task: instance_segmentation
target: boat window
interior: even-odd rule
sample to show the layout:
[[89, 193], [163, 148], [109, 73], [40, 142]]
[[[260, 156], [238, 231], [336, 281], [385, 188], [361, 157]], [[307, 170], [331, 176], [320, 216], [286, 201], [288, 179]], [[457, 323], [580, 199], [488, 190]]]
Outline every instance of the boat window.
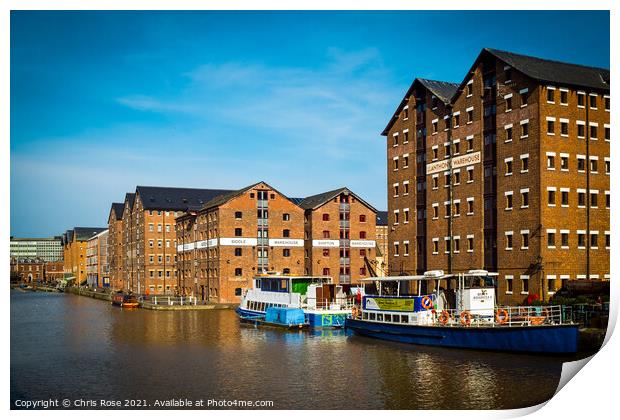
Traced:
[[383, 314], [377, 314], [377, 321], [383, 321]]
[[384, 317], [385, 322], [391, 322], [392, 320], [392, 315], [388, 314], [385, 314]]
[[256, 279], [256, 287], [259, 289], [261, 289], [261, 279]]
[[370, 312], [372, 313], [369, 313], [369, 319], [371, 320], [375, 320], [376, 318], [376, 314], [374, 312]]
[[407, 315], [401, 315], [401, 323], [408, 323], [408, 320], [409, 316]]
[[281, 279], [280, 284], [281, 291], [286, 292], [287, 290], [287, 280], [285, 279]]

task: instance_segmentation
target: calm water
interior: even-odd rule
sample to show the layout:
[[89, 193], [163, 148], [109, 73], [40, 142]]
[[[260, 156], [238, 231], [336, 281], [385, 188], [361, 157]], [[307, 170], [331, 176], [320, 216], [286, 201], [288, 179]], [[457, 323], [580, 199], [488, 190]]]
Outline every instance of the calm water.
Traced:
[[421, 347], [346, 335], [340, 331], [328, 331], [315, 335], [308, 333], [290, 333], [240, 326], [234, 311], [174, 311], [122, 310], [106, 302], [70, 295], [11, 291], [11, 403], [18, 399], [144, 399], [148, 402], [172, 398], [246, 400], [273, 400], [275, 409], [418, 409], [461, 409], [518, 408], [540, 403], [552, 397], [560, 378], [561, 364], [565, 359]]

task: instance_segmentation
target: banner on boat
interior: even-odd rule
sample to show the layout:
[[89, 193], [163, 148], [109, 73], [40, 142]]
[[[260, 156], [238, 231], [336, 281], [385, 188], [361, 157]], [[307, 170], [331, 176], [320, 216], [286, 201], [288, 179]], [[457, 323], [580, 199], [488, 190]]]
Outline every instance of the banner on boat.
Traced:
[[393, 298], [371, 297], [364, 297], [364, 309], [369, 310], [397, 311], [413, 312], [414, 308], [414, 298]]

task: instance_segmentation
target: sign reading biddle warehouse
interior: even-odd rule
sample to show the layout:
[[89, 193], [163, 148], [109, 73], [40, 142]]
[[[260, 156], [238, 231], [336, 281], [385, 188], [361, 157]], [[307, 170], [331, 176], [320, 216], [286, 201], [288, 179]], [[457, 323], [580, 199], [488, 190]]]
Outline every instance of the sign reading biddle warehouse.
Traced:
[[[453, 169], [469, 165], [480, 163], [481, 159], [481, 155], [479, 151], [461, 156], [453, 157], [451, 160], [451, 165]], [[432, 174], [438, 172], [449, 170], [449, 159], [444, 160], [435, 162], [428, 163], [426, 169], [427, 174]]]

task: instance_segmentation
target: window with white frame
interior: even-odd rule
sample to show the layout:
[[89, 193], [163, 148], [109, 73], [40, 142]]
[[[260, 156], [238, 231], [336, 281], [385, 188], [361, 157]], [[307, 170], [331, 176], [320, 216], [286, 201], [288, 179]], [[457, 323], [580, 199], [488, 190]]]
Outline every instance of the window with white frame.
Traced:
[[509, 176], [513, 174], [513, 158], [511, 157], [504, 159], [505, 167], [505, 176]]
[[560, 170], [563, 171], [568, 171], [569, 169], [569, 161], [570, 155], [566, 153], [560, 153]]
[[467, 200], [467, 215], [473, 215], [474, 213], [474, 197], [468, 197]]
[[468, 234], [467, 237], [467, 252], [473, 253], [474, 251], [474, 235], [472, 234]]
[[524, 250], [529, 249], [529, 234], [530, 234], [529, 230], [522, 230], [520, 231], [521, 237], [521, 249]]
[[568, 249], [569, 247], [569, 240], [570, 230], [568, 230], [562, 229], [564, 230], [560, 230], [560, 244], [562, 249]]
[[513, 208], [513, 193], [512, 191], [508, 191], [506, 192], [505, 193], [505, 201], [506, 203], [505, 210], [512, 210]]
[[505, 250], [512, 250], [513, 248], [513, 231], [506, 231], [505, 234], [506, 241], [506, 245]]
[[547, 131], [547, 135], [555, 135], [555, 124], [556, 118], [554, 117], [546, 117]]
[[525, 188], [520, 190], [521, 198], [521, 207], [522, 209], [530, 207], [529, 206], [529, 188]]
[[556, 194], [557, 190], [556, 187], [547, 187], [547, 196], [548, 206], [551, 207], [555, 207], [556, 203]]
[[528, 293], [529, 295], [529, 275], [522, 275], [520, 276], [521, 284], [521, 294], [527, 295]]
[[510, 142], [513, 140], [513, 125], [511, 124], [509, 124], [504, 126], [506, 137], [505, 143]]
[[561, 137], [568, 137], [569, 135], [569, 120], [564, 118], [561, 118], [559, 119], [560, 123], [560, 133]]

